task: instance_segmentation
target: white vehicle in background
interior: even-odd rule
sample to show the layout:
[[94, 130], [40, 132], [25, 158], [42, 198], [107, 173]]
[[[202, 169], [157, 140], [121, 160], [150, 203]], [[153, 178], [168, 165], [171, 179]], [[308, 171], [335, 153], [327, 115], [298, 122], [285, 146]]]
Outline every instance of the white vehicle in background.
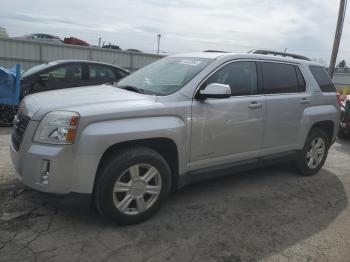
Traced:
[[57, 36], [51, 35], [49, 34], [36, 33], [32, 34], [27, 34], [23, 36], [19, 37], [14, 37], [18, 39], [35, 40], [48, 42], [61, 44], [64, 42]]

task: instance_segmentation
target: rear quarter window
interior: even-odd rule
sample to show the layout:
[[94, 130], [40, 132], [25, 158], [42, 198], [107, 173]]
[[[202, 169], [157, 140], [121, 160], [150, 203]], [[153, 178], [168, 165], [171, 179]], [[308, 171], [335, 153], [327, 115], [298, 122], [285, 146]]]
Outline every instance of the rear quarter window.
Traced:
[[324, 67], [316, 66], [309, 66], [310, 70], [312, 74], [319, 86], [322, 92], [336, 92], [336, 89], [328, 73]]

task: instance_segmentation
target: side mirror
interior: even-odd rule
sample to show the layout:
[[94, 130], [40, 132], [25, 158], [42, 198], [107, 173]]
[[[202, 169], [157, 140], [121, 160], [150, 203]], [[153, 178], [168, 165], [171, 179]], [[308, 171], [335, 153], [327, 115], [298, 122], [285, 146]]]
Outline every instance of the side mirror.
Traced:
[[229, 98], [231, 95], [231, 90], [229, 85], [214, 83], [212, 83], [205, 87], [204, 89], [200, 90], [197, 96], [199, 99], [216, 98]]
[[39, 76], [39, 80], [42, 82], [47, 82], [49, 79], [49, 75], [48, 74], [44, 74]]

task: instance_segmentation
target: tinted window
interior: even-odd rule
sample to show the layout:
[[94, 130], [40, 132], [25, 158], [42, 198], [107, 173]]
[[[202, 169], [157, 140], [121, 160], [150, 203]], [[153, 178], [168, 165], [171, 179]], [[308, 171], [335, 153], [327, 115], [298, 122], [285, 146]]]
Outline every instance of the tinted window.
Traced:
[[328, 73], [325, 68], [318, 66], [310, 66], [310, 70], [312, 74], [317, 82], [322, 92], [336, 92], [336, 89]]
[[101, 65], [89, 65], [89, 69], [90, 79], [93, 80], [99, 80], [108, 82], [109, 81], [114, 81], [115, 79], [115, 75], [112, 68], [110, 67], [105, 66]]
[[82, 78], [82, 66], [77, 64], [78, 65], [73, 65], [75, 64], [71, 65], [67, 65], [63, 67], [58, 68], [48, 72], [49, 81], [64, 80], [64, 81], [69, 80], [81, 80]]
[[67, 65], [59, 67], [41, 74], [34, 86], [33, 92], [38, 92], [50, 90], [66, 88], [78, 86], [81, 86], [83, 82], [82, 79], [82, 66], [78, 64], [70, 64], [72, 65]]
[[261, 64], [262, 74], [263, 74], [264, 92], [265, 94], [286, 93], [294, 93], [299, 91], [299, 86], [298, 82], [297, 75], [295, 68], [293, 65], [284, 64], [280, 63], [262, 62]]
[[206, 86], [212, 83], [216, 83], [229, 85], [231, 89], [232, 96], [248, 95], [252, 95], [257, 93], [257, 81], [256, 62], [233, 62], [223, 67], [216, 72], [205, 82], [205, 86]]
[[128, 75], [128, 73], [122, 70], [116, 69], [115, 71], [117, 75], [121, 78], [122, 78]]
[[300, 93], [301, 92], [305, 92], [306, 88], [306, 84], [302, 74], [300, 71], [300, 70], [296, 65], [295, 67], [295, 71], [296, 69], [298, 84]]

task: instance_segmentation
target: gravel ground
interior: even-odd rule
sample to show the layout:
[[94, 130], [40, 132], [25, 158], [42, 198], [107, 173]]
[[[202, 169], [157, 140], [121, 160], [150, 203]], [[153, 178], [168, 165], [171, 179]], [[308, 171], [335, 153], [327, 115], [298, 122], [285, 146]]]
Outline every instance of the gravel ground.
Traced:
[[166, 261], [346, 261], [350, 261], [350, 211], [348, 200], [350, 189], [350, 141], [338, 141], [331, 148], [328, 159], [322, 171], [314, 177], [301, 177], [293, 173], [288, 166], [282, 165], [236, 174], [218, 179], [199, 183], [186, 187], [173, 193], [157, 215], [142, 224], [124, 227], [120, 227], [109, 223], [97, 214], [61, 205], [51, 197], [24, 187], [15, 179], [9, 157], [10, 129], [0, 127], [0, 261]]

